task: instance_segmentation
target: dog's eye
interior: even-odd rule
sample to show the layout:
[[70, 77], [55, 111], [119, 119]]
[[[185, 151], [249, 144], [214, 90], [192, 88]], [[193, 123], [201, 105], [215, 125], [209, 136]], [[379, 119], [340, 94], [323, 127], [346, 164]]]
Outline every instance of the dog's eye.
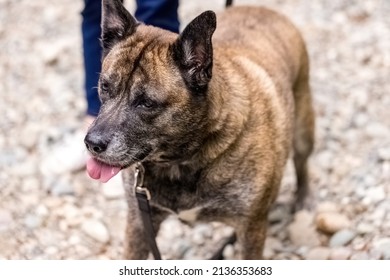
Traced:
[[109, 83], [106, 81], [101, 81], [100, 86], [100, 87], [103, 92], [107, 92], [109, 89]]
[[135, 101], [134, 99], [133, 105], [135, 108], [144, 109], [152, 109], [156, 107], [156, 102], [144, 96], [139, 96]]
[[154, 107], [155, 107], [156, 103], [149, 99], [142, 99], [138, 101], [136, 105], [136, 108], [139, 108], [150, 109]]

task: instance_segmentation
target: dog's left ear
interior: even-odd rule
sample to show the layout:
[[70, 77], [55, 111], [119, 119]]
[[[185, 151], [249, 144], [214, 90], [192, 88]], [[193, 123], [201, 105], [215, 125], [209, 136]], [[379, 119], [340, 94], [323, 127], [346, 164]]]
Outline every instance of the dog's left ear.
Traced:
[[136, 28], [138, 24], [135, 18], [127, 11], [123, 5], [120, 0], [102, 0], [102, 21], [101, 25], [102, 29], [101, 39], [103, 50], [103, 57], [105, 57], [114, 45], [121, 40], [130, 35], [134, 33]]
[[182, 73], [184, 79], [188, 87], [193, 90], [198, 91], [204, 91], [207, 87], [212, 75], [213, 54], [212, 43], [212, 36], [216, 28], [216, 16], [214, 12], [210, 11], [206, 11], [191, 21], [181, 34], [173, 46], [173, 53], [174, 59]]

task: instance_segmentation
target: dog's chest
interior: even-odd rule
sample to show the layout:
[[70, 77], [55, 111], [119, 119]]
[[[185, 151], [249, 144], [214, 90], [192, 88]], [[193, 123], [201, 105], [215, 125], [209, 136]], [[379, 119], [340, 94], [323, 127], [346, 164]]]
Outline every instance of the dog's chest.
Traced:
[[146, 167], [145, 176], [145, 185], [150, 191], [152, 198], [152, 203], [156, 205], [176, 213], [193, 208], [197, 207], [203, 200], [200, 189], [201, 189], [202, 174], [201, 170], [194, 171], [184, 166], [176, 166], [173, 168], [160, 168], [156, 167], [150, 168]]

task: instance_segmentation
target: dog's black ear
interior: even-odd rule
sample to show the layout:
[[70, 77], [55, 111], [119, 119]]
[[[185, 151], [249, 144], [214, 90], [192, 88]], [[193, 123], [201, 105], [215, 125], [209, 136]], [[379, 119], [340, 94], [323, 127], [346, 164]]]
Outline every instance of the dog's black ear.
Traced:
[[190, 22], [173, 45], [173, 53], [174, 59], [182, 73], [184, 79], [188, 87], [196, 91], [204, 91], [207, 87], [212, 75], [213, 54], [212, 43], [212, 36], [216, 28], [216, 16], [214, 12], [210, 11], [206, 11]]
[[125, 8], [120, 0], [102, 0], [102, 24], [101, 22], [102, 30], [101, 39], [103, 50], [103, 56], [104, 58], [114, 45], [121, 40], [130, 35], [134, 32], [138, 24], [136, 20]]

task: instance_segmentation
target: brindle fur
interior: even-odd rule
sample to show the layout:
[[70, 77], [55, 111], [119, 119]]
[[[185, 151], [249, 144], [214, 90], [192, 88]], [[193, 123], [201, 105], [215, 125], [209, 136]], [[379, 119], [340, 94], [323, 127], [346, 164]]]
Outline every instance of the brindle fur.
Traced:
[[99, 89], [103, 104], [99, 115], [87, 134], [86, 139], [103, 143], [107, 149], [103, 153], [91, 150], [92, 154], [101, 161], [126, 168], [123, 172], [129, 211], [127, 223], [124, 258], [129, 259], [144, 259], [148, 257], [149, 250], [136, 201], [133, 192], [133, 164], [141, 160], [145, 168], [145, 184], [152, 194], [153, 219], [157, 231], [160, 224], [169, 214], [194, 209], [193, 216], [200, 221], [220, 221], [234, 227], [241, 247], [243, 259], [261, 259], [267, 227], [267, 214], [277, 194], [289, 151], [293, 147], [297, 178], [297, 209], [303, 206], [308, 189], [307, 159], [313, 149], [314, 121], [309, 85], [309, 65], [305, 45], [298, 31], [286, 18], [268, 9], [259, 7], [231, 7], [217, 17], [218, 26], [213, 36], [216, 23], [215, 13], [209, 11], [202, 14], [192, 21], [180, 35], [138, 23], [123, 7], [118, 0], [103, 0], [103, 39], [104, 57]]

